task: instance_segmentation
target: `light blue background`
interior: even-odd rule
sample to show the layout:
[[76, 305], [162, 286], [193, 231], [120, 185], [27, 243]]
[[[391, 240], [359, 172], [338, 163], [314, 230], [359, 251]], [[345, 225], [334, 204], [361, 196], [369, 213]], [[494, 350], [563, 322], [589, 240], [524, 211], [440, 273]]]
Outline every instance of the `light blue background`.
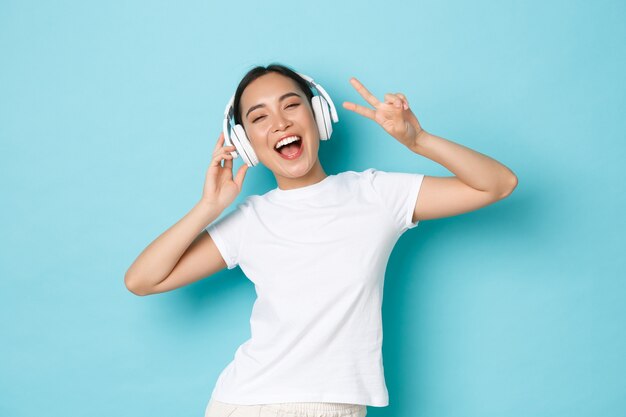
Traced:
[[[515, 171], [520, 184], [510, 197], [486, 208], [451, 218], [425, 221], [402, 237], [389, 260], [384, 296], [384, 361], [391, 404], [385, 408], [368, 407], [368, 416], [418, 417], [623, 416], [626, 410], [624, 208], [626, 13], [624, 1], [558, 1], [282, 2], [163, 2], [3, 1], [0, 5], [0, 178], [2, 205], [0, 281], [0, 416], [202, 416], [216, 378], [248, 335], [254, 288], [237, 267], [172, 292], [140, 298], [125, 290], [123, 273], [148, 244], [187, 213], [201, 196], [206, 169], [221, 127], [223, 109], [242, 75], [254, 65], [279, 61], [317, 79], [335, 100], [340, 118], [331, 141], [322, 143], [320, 157], [327, 173], [370, 168], [445, 176], [452, 174], [443, 167], [407, 150], [375, 123], [340, 107], [344, 99], [364, 103], [347, 80], [356, 75], [379, 99], [387, 92], [404, 92], [425, 129], [493, 157]], [[276, 186], [269, 170], [260, 167], [249, 170], [238, 201]]]

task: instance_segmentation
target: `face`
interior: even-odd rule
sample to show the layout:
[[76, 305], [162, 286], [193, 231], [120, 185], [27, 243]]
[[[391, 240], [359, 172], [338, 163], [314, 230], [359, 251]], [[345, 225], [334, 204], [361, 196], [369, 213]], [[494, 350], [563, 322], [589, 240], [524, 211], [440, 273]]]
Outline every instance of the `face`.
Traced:
[[[240, 100], [241, 118], [243, 126], [254, 150], [260, 162], [273, 172], [279, 182], [306, 176], [318, 164], [319, 134], [310, 103], [295, 81], [278, 73], [271, 72], [256, 79], [245, 88]], [[283, 139], [291, 136], [296, 136], [298, 140], [281, 148], [282, 152], [276, 149], [276, 145]]]

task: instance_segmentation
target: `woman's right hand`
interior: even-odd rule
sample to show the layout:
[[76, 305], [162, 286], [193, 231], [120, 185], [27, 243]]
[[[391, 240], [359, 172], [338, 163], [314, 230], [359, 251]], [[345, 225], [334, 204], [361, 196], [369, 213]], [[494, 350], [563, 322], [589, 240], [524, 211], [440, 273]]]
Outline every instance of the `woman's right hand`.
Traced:
[[[201, 200], [211, 205], [224, 209], [232, 203], [241, 190], [244, 178], [248, 168], [246, 162], [239, 168], [234, 179], [232, 169], [233, 165], [231, 152], [237, 149], [233, 146], [223, 146], [224, 142], [224, 135], [222, 131], [216, 144], [210, 165], [207, 171], [206, 176], [203, 193]], [[224, 160], [224, 166], [220, 163]]]

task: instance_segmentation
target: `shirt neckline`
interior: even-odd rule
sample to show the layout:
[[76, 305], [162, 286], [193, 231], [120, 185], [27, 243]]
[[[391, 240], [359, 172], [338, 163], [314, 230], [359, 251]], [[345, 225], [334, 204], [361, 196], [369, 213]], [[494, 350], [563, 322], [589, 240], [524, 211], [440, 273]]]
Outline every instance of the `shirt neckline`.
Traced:
[[320, 181], [316, 183], [294, 189], [284, 190], [277, 187], [270, 192], [271, 196], [277, 199], [284, 200], [288, 200], [304, 198], [309, 197], [319, 192], [323, 189], [330, 183], [332, 178], [336, 177], [336, 174], [326, 175], [326, 177]]

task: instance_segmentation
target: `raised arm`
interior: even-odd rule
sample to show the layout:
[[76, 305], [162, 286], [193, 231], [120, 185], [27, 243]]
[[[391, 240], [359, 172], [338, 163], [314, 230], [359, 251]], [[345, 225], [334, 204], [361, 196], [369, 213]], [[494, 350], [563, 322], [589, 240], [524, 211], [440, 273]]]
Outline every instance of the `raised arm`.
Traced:
[[226, 267], [225, 263], [210, 236], [203, 229], [215, 220], [240, 192], [248, 165], [244, 164], [240, 167], [234, 180], [232, 173], [232, 156], [229, 152], [234, 150], [234, 146], [223, 146], [224, 139], [221, 133], [214, 150], [213, 157], [207, 172], [202, 198], [183, 218], [164, 232], [143, 251], [126, 272], [124, 280], [126, 287], [136, 295], [147, 295], [167, 291], [190, 283], [210, 275]]
[[125, 284], [129, 291], [137, 295], [149, 295], [174, 289], [193, 282], [213, 274], [226, 267], [225, 263], [208, 234], [203, 229], [220, 215], [220, 210], [204, 204], [200, 202], [194, 206], [190, 212], [146, 247], [129, 268], [125, 275]]
[[426, 132], [410, 109], [407, 98], [401, 93], [385, 94], [385, 101], [381, 102], [372, 94], [355, 78], [351, 78], [350, 82], [357, 91], [374, 109], [348, 102], [342, 103], [345, 108], [375, 121], [389, 134], [412, 151], [442, 165], [456, 175], [452, 177], [444, 177], [424, 176], [413, 215], [413, 221], [447, 217], [478, 209], [508, 196], [517, 187], [517, 178], [511, 170], [492, 158], [461, 145]]
[[456, 175], [451, 177], [443, 177], [425, 176], [421, 185], [413, 216], [413, 221], [448, 217], [476, 210], [509, 196], [518, 184], [517, 178], [511, 170], [497, 161], [483, 154], [451, 141], [431, 134], [423, 130], [411, 150], [440, 164]]

